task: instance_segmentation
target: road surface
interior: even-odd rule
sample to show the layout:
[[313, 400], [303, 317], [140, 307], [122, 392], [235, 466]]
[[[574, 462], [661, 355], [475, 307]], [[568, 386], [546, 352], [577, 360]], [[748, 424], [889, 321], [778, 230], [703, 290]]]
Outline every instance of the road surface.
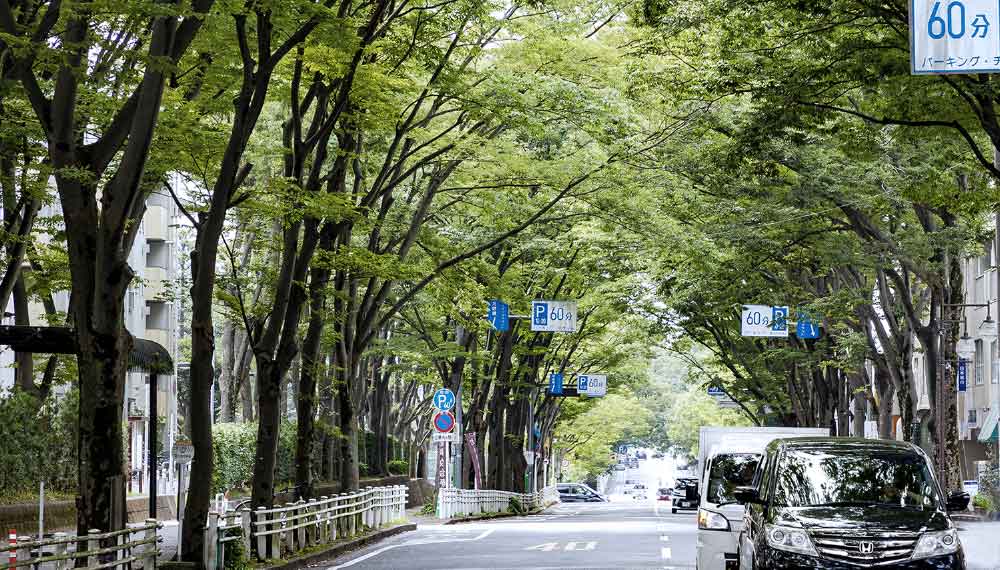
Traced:
[[[548, 570], [672, 568], [695, 568], [696, 518], [693, 510], [670, 514], [669, 504], [654, 501], [657, 486], [670, 486], [678, 473], [676, 462], [668, 459], [640, 461], [640, 468], [616, 473], [608, 483], [607, 492], [611, 500], [607, 503], [568, 503], [559, 505], [539, 515], [453, 525], [420, 525], [417, 531], [402, 534], [334, 560], [329, 560], [313, 566], [324, 570], [350, 569], [355, 570], [474, 570], [497, 569]], [[1000, 570], [1000, 523], [962, 523], [961, 535], [968, 557], [968, 570]], [[647, 498], [639, 501], [624, 493], [626, 481], [639, 481], [647, 487]]]

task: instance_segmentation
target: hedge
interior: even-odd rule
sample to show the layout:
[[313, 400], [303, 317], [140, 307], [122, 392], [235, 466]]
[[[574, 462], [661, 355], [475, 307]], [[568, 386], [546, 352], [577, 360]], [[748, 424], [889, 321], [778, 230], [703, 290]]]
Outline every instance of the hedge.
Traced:
[[[215, 466], [213, 477], [213, 492], [225, 492], [238, 488], [249, 488], [252, 478], [257, 432], [257, 423], [218, 423], [213, 426], [213, 443]], [[294, 478], [294, 464], [296, 440], [296, 424], [292, 422], [283, 422], [279, 429], [279, 440], [275, 471], [275, 485], [291, 482]]]
[[62, 398], [50, 397], [44, 405], [40, 406], [34, 397], [19, 390], [0, 395], [0, 499], [15, 499], [20, 495], [37, 493], [39, 482], [45, 480], [47, 490], [59, 492], [75, 492], [77, 485], [77, 418], [78, 394], [74, 389]]

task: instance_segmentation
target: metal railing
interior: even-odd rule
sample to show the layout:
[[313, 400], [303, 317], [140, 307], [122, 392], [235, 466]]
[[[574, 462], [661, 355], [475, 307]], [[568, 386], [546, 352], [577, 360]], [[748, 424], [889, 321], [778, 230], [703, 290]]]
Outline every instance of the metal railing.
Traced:
[[516, 500], [526, 512], [547, 507], [559, 502], [559, 496], [556, 487], [549, 486], [536, 493], [522, 493], [493, 490], [474, 490], [447, 488], [439, 490], [438, 499], [437, 514], [439, 519], [449, 519], [453, 517], [505, 512], [511, 509], [511, 501]]

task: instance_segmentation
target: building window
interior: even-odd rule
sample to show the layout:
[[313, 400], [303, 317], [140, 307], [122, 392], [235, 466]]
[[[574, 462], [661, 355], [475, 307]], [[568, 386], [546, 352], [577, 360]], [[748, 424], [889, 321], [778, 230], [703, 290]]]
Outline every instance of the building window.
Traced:
[[978, 409], [972, 408], [968, 410], [968, 427], [977, 427], [978, 423], [977, 413]]
[[991, 383], [995, 384], [998, 383], [998, 377], [1000, 377], [1000, 354], [998, 354], [998, 341], [995, 340], [991, 342]]
[[984, 367], [984, 346], [982, 340], [975, 340], [975, 385], [984, 385], [984, 376], [985, 372]]

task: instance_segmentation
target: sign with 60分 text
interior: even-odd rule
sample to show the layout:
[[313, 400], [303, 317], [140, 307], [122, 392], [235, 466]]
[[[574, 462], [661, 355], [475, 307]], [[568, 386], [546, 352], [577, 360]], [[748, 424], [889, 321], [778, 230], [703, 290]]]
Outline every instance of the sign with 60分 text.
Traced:
[[996, 0], [911, 0], [910, 13], [911, 68], [912, 74], [936, 74], [1000, 72], [1000, 3]]

